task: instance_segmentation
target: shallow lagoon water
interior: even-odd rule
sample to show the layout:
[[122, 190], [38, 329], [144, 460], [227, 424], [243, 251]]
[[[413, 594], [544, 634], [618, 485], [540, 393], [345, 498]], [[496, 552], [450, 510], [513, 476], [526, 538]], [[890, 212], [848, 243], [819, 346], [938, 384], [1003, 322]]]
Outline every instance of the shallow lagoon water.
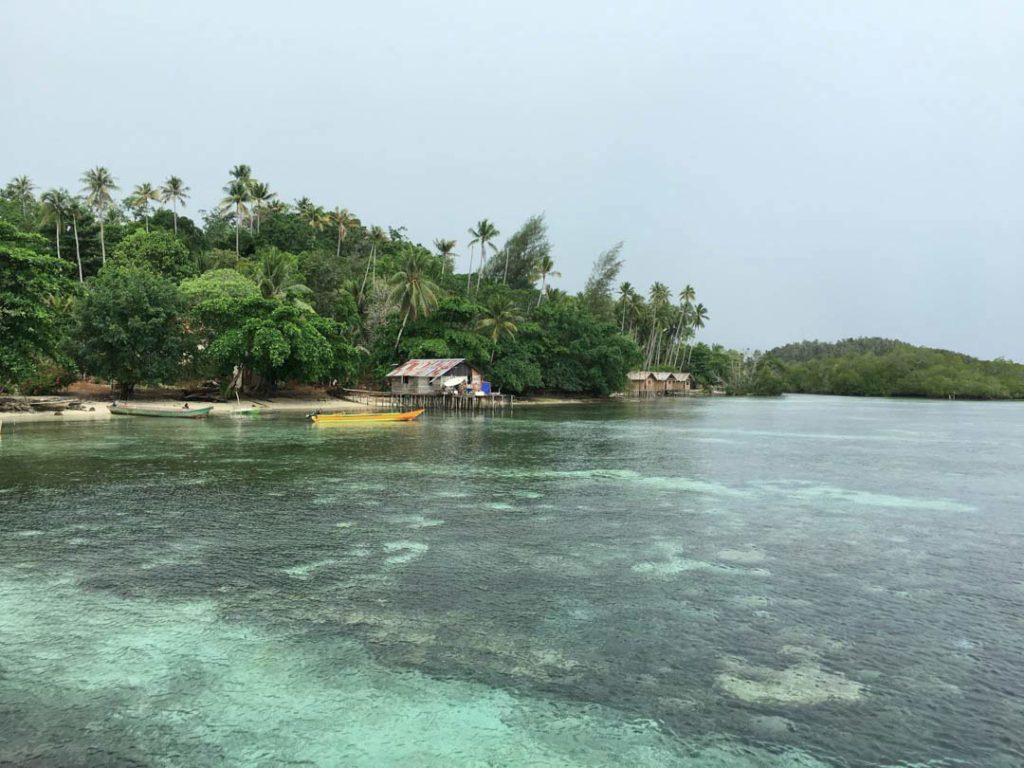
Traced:
[[1024, 757], [1024, 405], [789, 397], [777, 400], [701, 400], [521, 411], [513, 417], [426, 417], [418, 423], [324, 430], [291, 418], [183, 423], [136, 420], [4, 428], [0, 459], [0, 765], [429, 765], [932, 766], [1018, 766]]

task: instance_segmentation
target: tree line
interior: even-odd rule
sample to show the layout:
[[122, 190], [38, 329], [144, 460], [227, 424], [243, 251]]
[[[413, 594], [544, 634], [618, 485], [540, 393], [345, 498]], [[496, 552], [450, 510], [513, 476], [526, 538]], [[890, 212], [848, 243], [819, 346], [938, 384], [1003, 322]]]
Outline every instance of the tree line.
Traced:
[[[497, 223], [485, 217], [468, 228], [464, 237], [438, 237], [429, 248], [408, 239], [404, 228], [367, 225], [345, 207], [326, 208], [304, 197], [287, 204], [245, 164], [228, 171], [220, 205], [197, 220], [187, 215], [191, 189], [174, 174], [160, 184], [138, 183], [121, 198], [119, 180], [102, 165], [85, 171], [77, 194], [60, 187], [39, 192], [28, 176], [13, 178], [0, 195], [0, 389], [43, 392], [84, 375], [114, 380], [125, 397], [139, 384], [214, 382], [226, 391], [268, 392], [285, 382], [379, 386], [389, 368], [409, 357], [464, 357], [485, 370], [495, 387], [513, 393], [549, 391], [603, 395], [622, 390], [628, 370], [639, 368], [692, 370], [702, 384], [725, 384], [737, 367], [737, 353], [695, 341], [710, 316], [690, 285], [675, 294], [659, 281], [644, 295], [619, 277], [623, 264], [621, 243], [598, 255], [584, 289], [573, 296], [551, 285], [559, 275], [543, 215], [532, 216], [504, 239]], [[465, 272], [455, 270], [462, 240], [469, 265]]]

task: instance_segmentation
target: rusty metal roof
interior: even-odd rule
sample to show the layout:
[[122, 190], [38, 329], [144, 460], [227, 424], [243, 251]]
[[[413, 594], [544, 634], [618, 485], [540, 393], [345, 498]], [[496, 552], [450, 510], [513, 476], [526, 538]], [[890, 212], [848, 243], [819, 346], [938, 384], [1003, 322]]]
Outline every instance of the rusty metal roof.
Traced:
[[465, 361], [464, 357], [456, 359], [412, 359], [387, 374], [387, 378], [403, 376], [435, 378], [444, 374]]

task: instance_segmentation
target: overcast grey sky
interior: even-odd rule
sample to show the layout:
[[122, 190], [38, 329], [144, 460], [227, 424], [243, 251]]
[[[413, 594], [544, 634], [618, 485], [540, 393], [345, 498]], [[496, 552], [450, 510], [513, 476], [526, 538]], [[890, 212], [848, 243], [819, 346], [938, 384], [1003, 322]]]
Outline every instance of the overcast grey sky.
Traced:
[[531, 213], [546, 212], [563, 289], [579, 290], [597, 252], [623, 239], [626, 262], [622, 277], [644, 288], [659, 278], [677, 290], [690, 281], [712, 314], [705, 338], [741, 348], [764, 348], [799, 339], [878, 335], [978, 354], [1024, 360], [1024, 7], [1020, 0], [923, 0], [656, 2], [213, 2], [3, 2], [0, 27], [3, 116], [0, 122], [0, 177], [27, 173], [41, 186], [77, 186], [82, 170], [97, 163], [110, 167], [123, 187], [180, 174], [192, 188], [191, 214], [216, 204], [230, 165], [245, 161], [287, 201], [306, 194], [324, 206], [347, 206], [367, 222], [408, 227], [410, 238], [427, 244], [440, 235], [466, 243], [468, 226], [489, 216], [507, 236]]

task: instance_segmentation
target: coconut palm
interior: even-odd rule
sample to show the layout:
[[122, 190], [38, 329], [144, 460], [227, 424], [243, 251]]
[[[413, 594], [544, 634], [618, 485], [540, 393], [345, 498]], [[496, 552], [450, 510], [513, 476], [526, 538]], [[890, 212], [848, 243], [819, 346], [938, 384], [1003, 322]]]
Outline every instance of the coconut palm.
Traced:
[[144, 182], [136, 186], [133, 190], [127, 201], [131, 207], [136, 208], [142, 213], [145, 221], [145, 228], [148, 233], [149, 229], [149, 208], [150, 202], [159, 202], [161, 198], [159, 191], [148, 182]]
[[180, 204], [184, 207], [189, 197], [189, 188], [185, 185], [181, 178], [171, 175], [160, 189], [160, 198], [163, 203], [171, 203], [172, 207], [174, 227], [174, 233], [177, 234], [178, 230], [178, 220], [177, 205]]
[[367, 279], [372, 273], [371, 286], [375, 280], [375, 275], [376, 257], [379, 246], [388, 241], [388, 234], [380, 227], [375, 225], [370, 227], [369, 236], [371, 247], [370, 254], [368, 259], [366, 268], [359, 292], [359, 297], [366, 297], [364, 292]]
[[224, 189], [226, 196], [221, 203], [221, 210], [225, 212], [233, 212], [235, 221], [236, 237], [236, 256], [240, 255], [240, 228], [243, 216], [248, 211], [247, 204], [251, 200], [247, 184], [243, 180], [233, 179]]
[[409, 252], [402, 269], [392, 275], [389, 281], [391, 287], [390, 298], [392, 302], [397, 303], [403, 318], [394, 349], [397, 351], [408, 320], [428, 316], [437, 305], [438, 286], [429, 279], [429, 256], [420, 249]]
[[40, 199], [43, 206], [44, 223], [53, 224], [55, 228], [56, 251], [57, 257], [61, 258], [61, 236], [64, 221], [67, 217], [70, 203], [70, 195], [66, 190], [53, 188], [46, 191], [42, 194]]
[[302, 282], [301, 276], [296, 268], [295, 257], [274, 247], [260, 249], [255, 279], [263, 297], [269, 299], [277, 299], [289, 301], [304, 310], [313, 311], [312, 307], [305, 299], [312, 294], [312, 290]]
[[445, 273], [446, 269], [450, 264], [454, 270], [454, 250], [457, 244], [455, 240], [439, 239], [435, 239], [433, 243], [437, 251], [442, 263], [442, 277]]
[[337, 228], [337, 239], [336, 258], [340, 259], [341, 253], [341, 246], [347, 235], [349, 230], [361, 226], [361, 222], [354, 214], [350, 213], [347, 209], [336, 207], [329, 215], [330, 222]]
[[620, 328], [621, 333], [625, 332], [627, 313], [636, 307], [637, 294], [630, 282], [626, 281], [619, 285], [619, 302], [622, 308], [622, 318]]
[[487, 249], [490, 248], [492, 252], [497, 252], [497, 247], [493, 244], [493, 240], [499, 236], [500, 232], [492, 222], [485, 218], [478, 222], [475, 229], [469, 229], [469, 233], [473, 238], [470, 242], [470, 246], [479, 245], [481, 253], [479, 267], [477, 288], [478, 290], [482, 279], [482, 274], [487, 258]]
[[93, 212], [99, 222], [102, 263], [105, 264], [105, 240], [104, 223], [109, 208], [113, 201], [112, 192], [119, 189], [115, 179], [106, 167], [98, 166], [85, 172], [82, 177], [82, 181], [85, 185], [84, 193], [86, 202]]
[[80, 282], [84, 282], [84, 278], [79, 237], [78, 233], [77, 222], [84, 215], [85, 211], [81, 200], [69, 194], [66, 214], [71, 218], [75, 245], [76, 257]]
[[655, 282], [649, 292], [650, 302], [649, 306], [651, 319], [651, 331], [648, 341], [646, 367], [659, 359], [662, 337], [666, 329], [666, 310], [670, 305], [671, 293], [667, 286], [660, 282]]
[[561, 277], [560, 273], [554, 270], [554, 263], [552, 258], [547, 253], [541, 256], [536, 265], [536, 271], [541, 281], [541, 288], [538, 298], [537, 307], [546, 296], [548, 291], [547, 283], [548, 277]]
[[7, 196], [21, 204], [23, 220], [27, 220], [28, 214], [28, 206], [34, 202], [34, 193], [35, 185], [27, 175], [23, 175], [14, 178], [9, 182], [5, 190]]
[[247, 187], [252, 181], [252, 171], [251, 167], [245, 164], [238, 164], [232, 168], [229, 172], [232, 180], [243, 182]]
[[252, 210], [255, 221], [255, 227], [257, 234], [260, 229], [261, 214], [273, 200], [277, 197], [276, 193], [271, 191], [268, 184], [254, 180], [252, 180], [249, 186], [249, 191], [252, 202]]
[[507, 296], [497, 296], [489, 304], [485, 315], [478, 320], [477, 329], [485, 332], [492, 343], [492, 350], [490, 361], [493, 364], [498, 342], [502, 337], [513, 338], [518, 331], [518, 324], [524, 322], [513, 300]]

